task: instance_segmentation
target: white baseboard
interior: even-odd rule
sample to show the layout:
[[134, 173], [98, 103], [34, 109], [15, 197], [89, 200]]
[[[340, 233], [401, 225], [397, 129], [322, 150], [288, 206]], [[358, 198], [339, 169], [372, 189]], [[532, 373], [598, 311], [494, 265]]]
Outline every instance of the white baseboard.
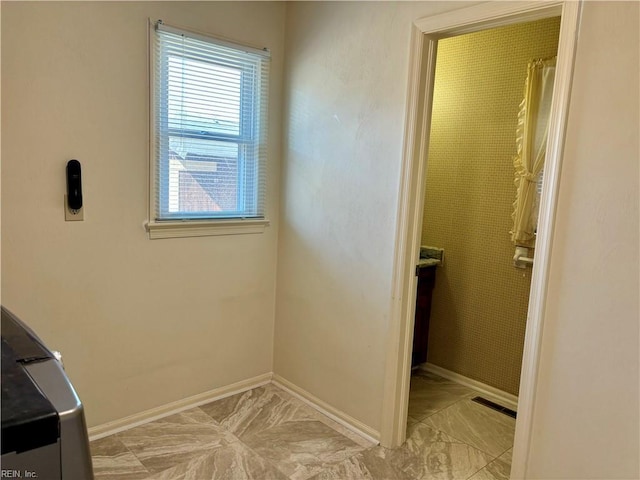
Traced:
[[507, 408], [517, 411], [518, 397], [493, 387], [451, 371], [430, 363], [426, 363], [419, 366], [420, 369], [433, 373], [442, 377], [453, 381], [476, 391], [491, 400]]
[[111, 435], [205, 404], [270, 383], [273, 383], [317, 411], [330, 418], [341, 425], [373, 443], [378, 444], [380, 439], [379, 432], [323, 401], [289, 381], [273, 373], [265, 374], [212, 390], [135, 414], [110, 422], [89, 428], [88, 432], [90, 441], [96, 440]]
[[117, 420], [93, 427], [88, 429], [90, 442], [161, 418], [202, 405], [270, 383], [273, 377], [273, 373], [266, 373], [258, 376], [205, 392], [180, 400], [125, 417]]
[[272, 383], [281, 388], [311, 407], [348, 429], [373, 443], [378, 444], [380, 440], [380, 433], [356, 419], [339, 410], [289, 381], [274, 373]]

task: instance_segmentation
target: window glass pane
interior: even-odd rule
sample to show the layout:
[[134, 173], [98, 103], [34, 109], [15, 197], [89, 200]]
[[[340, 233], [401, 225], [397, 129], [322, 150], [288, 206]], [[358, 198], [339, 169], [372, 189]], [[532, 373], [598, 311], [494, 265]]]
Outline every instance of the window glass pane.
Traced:
[[204, 133], [219, 133], [233, 135], [239, 135], [240, 131], [241, 70], [227, 67], [218, 64], [199, 61], [177, 56], [170, 56], [168, 63], [168, 125], [170, 129], [181, 129], [192, 130]]
[[239, 190], [241, 183], [239, 176], [239, 149], [236, 143], [174, 137], [170, 137], [169, 176], [169, 213], [215, 212], [220, 213], [227, 212], [232, 213], [239, 211]]
[[264, 216], [265, 167], [266, 153], [266, 118], [269, 54], [246, 46], [235, 47], [228, 42], [211, 40], [166, 26], [159, 22], [156, 26], [156, 37], [153, 68], [154, 86], [154, 105], [155, 161], [153, 177], [155, 216], [156, 221], [165, 220], [207, 218], [255, 218]]

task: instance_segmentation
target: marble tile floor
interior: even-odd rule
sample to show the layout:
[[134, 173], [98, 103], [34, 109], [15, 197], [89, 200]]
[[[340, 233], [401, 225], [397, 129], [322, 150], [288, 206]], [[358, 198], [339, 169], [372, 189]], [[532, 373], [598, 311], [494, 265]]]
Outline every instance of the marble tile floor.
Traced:
[[270, 384], [151, 422], [90, 443], [96, 480], [246, 480], [348, 480], [352, 479], [385, 480], [435, 479], [506, 480], [509, 476], [515, 420], [469, 400], [476, 394], [472, 390], [431, 374], [419, 371], [412, 375], [407, 434], [407, 441], [400, 448], [388, 449], [371, 443], [318, 412], [274, 385]]

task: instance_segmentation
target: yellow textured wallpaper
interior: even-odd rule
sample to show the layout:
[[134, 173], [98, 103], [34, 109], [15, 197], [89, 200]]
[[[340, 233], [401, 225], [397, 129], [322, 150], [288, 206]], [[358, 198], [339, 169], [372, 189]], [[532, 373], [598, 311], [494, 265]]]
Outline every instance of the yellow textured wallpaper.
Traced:
[[445, 263], [437, 271], [431, 314], [428, 362], [516, 395], [518, 391], [532, 268], [523, 270], [512, 267], [514, 248], [510, 241], [511, 215], [515, 195], [513, 157], [515, 153], [515, 136], [518, 108], [522, 99], [528, 59], [556, 56], [560, 19], [553, 18], [450, 38], [439, 41], [430, 147], [428, 160], [422, 244], [445, 248]]

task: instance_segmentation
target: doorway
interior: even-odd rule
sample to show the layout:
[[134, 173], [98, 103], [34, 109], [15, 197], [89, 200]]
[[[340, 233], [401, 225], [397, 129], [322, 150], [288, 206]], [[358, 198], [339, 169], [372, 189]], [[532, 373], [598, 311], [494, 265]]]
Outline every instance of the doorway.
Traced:
[[[514, 265], [515, 246], [509, 232], [514, 230], [513, 212], [516, 195], [514, 158], [519, 158], [516, 139], [519, 114], [528, 111], [522, 103], [528, 72], [537, 73], [536, 65], [543, 61], [552, 62], [557, 54], [560, 17], [553, 17], [445, 38], [439, 41], [434, 88], [417, 288], [416, 312], [413, 333], [412, 372], [409, 398], [407, 436], [414, 443], [438, 430], [467, 444], [465, 453], [480, 459], [485, 455], [496, 459], [490, 468], [508, 471], [514, 434], [518, 390], [532, 270], [530, 264]], [[492, 409], [479, 399], [489, 400], [498, 405]], [[452, 457], [453, 464], [462, 461]]]
[[535, 388], [535, 381], [546, 286], [546, 280], [550, 257], [550, 245], [554, 207], [557, 197], [558, 180], [565, 121], [567, 113], [579, 10], [579, 4], [571, 2], [525, 2], [507, 5], [493, 2], [419, 20], [413, 25], [404, 155], [399, 208], [394, 276], [394, 299], [389, 344], [381, 438], [384, 446], [397, 446], [405, 440], [409, 385], [411, 346], [416, 284], [415, 271], [421, 239], [420, 225], [423, 212], [424, 182], [431, 121], [436, 55], [439, 39], [505, 25], [561, 16], [557, 69], [546, 158], [544, 186], [541, 199], [536, 254], [533, 270], [520, 388], [519, 414], [516, 427], [512, 476], [522, 476], [525, 470]]

